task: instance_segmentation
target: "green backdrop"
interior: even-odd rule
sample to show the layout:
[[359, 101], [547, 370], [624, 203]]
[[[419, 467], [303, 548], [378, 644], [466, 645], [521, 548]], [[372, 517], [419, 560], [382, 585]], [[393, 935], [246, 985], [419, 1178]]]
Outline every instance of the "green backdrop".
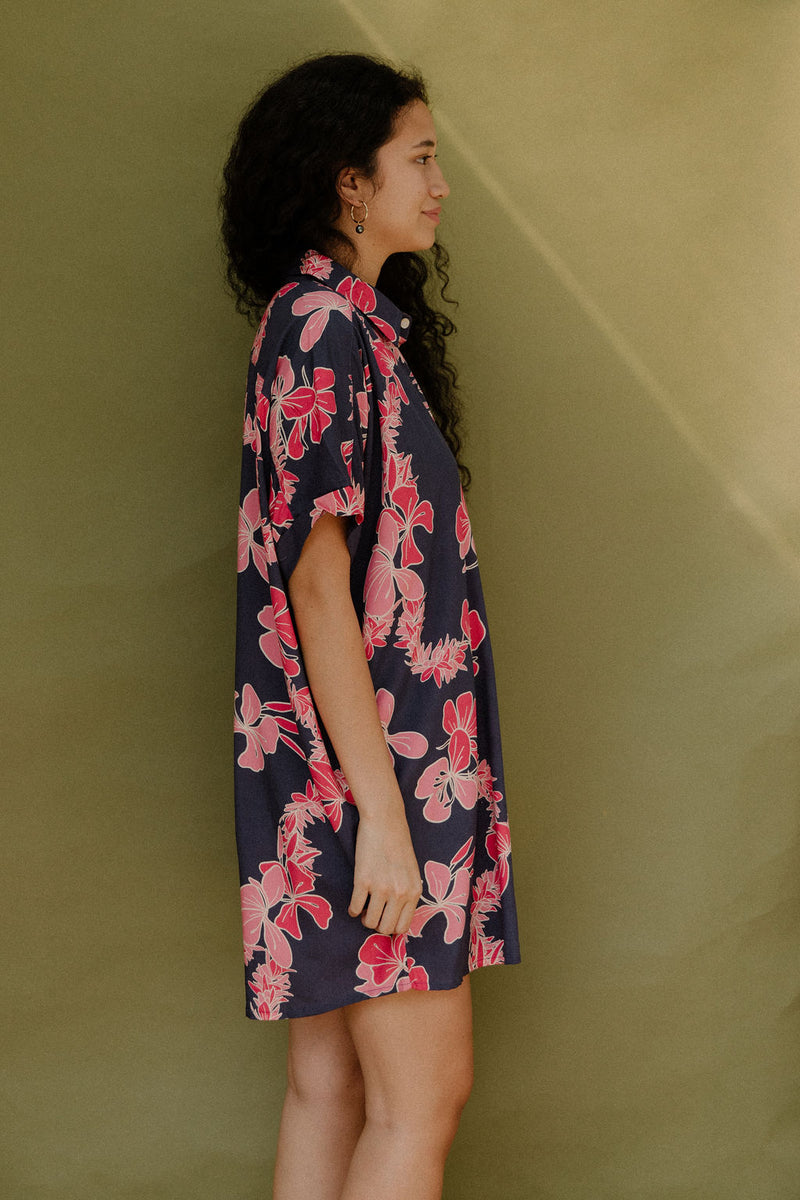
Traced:
[[525, 964], [476, 976], [478, 1079], [448, 1168], [447, 1200], [796, 1200], [800, 1193], [798, 809], [800, 700], [797, 352], [798, 4], [567, 0], [557, 5], [406, 0], [108, 4], [44, 0], [2, 16], [7, 222], [4, 261], [4, 662], [2, 898], [2, 1194], [13, 1200], [253, 1200], [267, 1195], [282, 1084], [284, 1029], [245, 1021], [232, 808], [233, 617], [241, 407], [250, 332], [222, 290], [215, 208], [219, 171], [238, 115], [268, 74], [300, 55], [330, 49], [375, 50], [418, 64], [430, 80], [451, 194], [443, 224], [460, 305], [455, 349], [469, 401], [473, 513], [497, 660]]

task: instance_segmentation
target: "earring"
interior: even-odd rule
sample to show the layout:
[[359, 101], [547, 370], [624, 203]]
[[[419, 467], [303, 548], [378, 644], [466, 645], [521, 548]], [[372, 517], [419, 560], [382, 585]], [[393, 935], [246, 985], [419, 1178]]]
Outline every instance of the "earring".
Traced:
[[368, 208], [365, 201], [356, 202], [364, 208], [363, 218], [356, 218], [354, 210], [355, 208], [355, 204], [350, 206], [350, 216], [355, 225], [355, 232], [361, 235], [364, 231], [364, 223], [368, 216]]

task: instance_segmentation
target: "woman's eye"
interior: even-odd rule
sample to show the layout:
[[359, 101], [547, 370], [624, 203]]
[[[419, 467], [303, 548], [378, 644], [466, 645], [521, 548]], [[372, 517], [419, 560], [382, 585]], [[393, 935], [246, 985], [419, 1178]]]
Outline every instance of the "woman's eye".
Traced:
[[429, 161], [436, 158], [438, 156], [429, 154], [425, 154], [418, 157], [416, 161], [425, 164]]

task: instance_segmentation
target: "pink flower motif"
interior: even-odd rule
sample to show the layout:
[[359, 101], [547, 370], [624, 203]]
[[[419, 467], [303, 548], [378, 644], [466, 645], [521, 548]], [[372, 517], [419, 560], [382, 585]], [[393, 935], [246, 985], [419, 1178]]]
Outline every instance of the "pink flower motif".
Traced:
[[261, 455], [261, 431], [258, 422], [248, 413], [243, 426], [243, 445], [250, 445], [256, 455]]
[[462, 490], [461, 499], [456, 512], [456, 520], [455, 525], [456, 535], [459, 545], [459, 553], [462, 560], [466, 558], [472, 547], [472, 532], [464, 498]]
[[377, 616], [366, 611], [364, 615], [362, 634], [367, 659], [371, 660], [374, 654], [375, 649], [386, 645], [388, 636], [391, 631], [393, 620], [391, 612]]
[[254, 564], [263, 578], [268, 580], [268, 553], [263, 543], [255, 540], [256, 531], [262, 535], [262, 523], [258, 488], [253, 488], [247, 493], [239, 510], [238, 535], [238, 572], [244, 571], [248, 566], [251, 555]]
[[504, 942], [486, 935], [482, 928], [475, 927], [471, 932], [469, 951], [469, 967], [471, 971], [484, 966], [504, 964]]
[[391, 378], [399, 357], [399, 352], [394, 343], [382, 339], [370, 339], [370, 344], [382, 376], [387, 379]]
[[484, 871], [473, 885], [473, 904], [471, 908], [469, 922], [469, 966], [471, 972], [477, 967], [489, 966], [505, 961], [504, 944], [499, 938], [489, 937], [486, 931], [486, 923], [489, 917], [500, 905], [500, 895], [497, 878], [492, 871]]
[[342, 313], [347, 319], [352, 321], [352, 309], [346, 298], [329, 290], [321, 290], [300, 297], [292, 304], [292, 313], [309, 317], [300, 336], [300, 348], [307, 353], [316, 343], [322, 335], [327, 326], [330, 315], [335, 311]]
[[401, 396], [400, 391], [394, 379], [390, 379], [382, 394], [378, 396], [379, 418], [381, 431], [382, 455], [384, 464], [388, 464], [396, 451], [396, 442], [401, 420]]
[[375, 293], [372, 287], [359, 279], [352, 277], [347, 277], [337, 286], [336, 291], [350, 300], [352, 304], [366, 314], [372, 313], [376, 306], [376, 300]]
[[497, 863], [509, 857], [511, 852], [510, 841], [510, 831], [507, 823], [498, 821], [493, 823], [486, 836], [486, 846], [487, 852], [493, 861]]
[[415, 791], [416, 798], [427, 799], [422, 812], [427, 821], [438, 823], [447, 820], [454, 799], [458, 800], [462, 807], [468, 810], [474, 807], [477, 799], [477, 791], [474, 774], [469, 771], [469, 758], [460, 757], [458, 751], [463, 751], [463, 746], [458, 746], [456, 756], [439, 758], [424, 771], [417, 784]]
[[[258, 772], [263, 768], [264, 756], [274, 753], [279, 737], [278, 729], [274, 721], [263, 719], [262, 706], [255, 689], [247, 682], [243, 688], [241, 707], [241, 717], [234, 712], [234, 731], [245, 735], [246, 747], [237, 760], [239, 766]], [[235, 699], [239, 698], [239, 693], [235, 692]]]
[[263, 314], [257, 331], [254, 340], [251, 355], [251, 361], [254, 366], [258, 359], [266, 328], [270, 307], [268, 307]]
[[[462, 605], [461, 618], [461, 631], [469, 642], [471, 651], [473, 655], [486, 636], [486, 628], [478, 612], [469, 608], [468, 602], [465, 598]], [[477, 674], [479, 667], [478, 660], [473, 660], [473, 672]]]
[[359, 966], [356, 971], [357, 977], [365, 981], [354, 989], [370, 997], [382, 995], [395, 989], [399, 991], [414, 990], [428, 990], [429, 978], [424, 968], [417, 966], [414, 959], [407, 955], [405, 935], [391, 936], [373, 933], [363, 943], [359, 952]]
[[430, 988], [429, 977], [426, 970], [421, 966], [415, 964], [413, 960], [409, 960], [410, 968], [407, 976], [402, 977], [398, 980], [397, 987], [397, 992], [402, 992], [410, 990], [428, 991]]
[[[279, 740], [303, 757], [303, 752], [294, 739], [298, 733], [297, 725], [290, 715], [292, 706], [287, 702], [275, 702], [271, 704], [262, 704], [252, 685], [245, 683], [242, 691], [241, 716], [234, 712], [234, 732], [242, 734], [246, 740], [246, 746], [237, 760], [239, 766], [258, 772], [262, 770], [264, 763], [264, 756], [274, 753]], [[235, 700], [239, 699], [239, 693], [235, 692]]]
[[443, 729], [449, 734], [446, 757], [442, 757], [426, 768], [417, 783], [415, 797], [427, 800], [422, 813], [430, 822], [442, 822], [448, 818], [454, 799], [466, 810], [474, 808], [478, 798], [478, 786], [475, 767], [471, 765], [475, 754], [477, 729], [474, 696], [466, 692], [460, 695], [455, 702], [447, 699], [443, 712]]
[[[307, 839], [305, 832], [307, 826], [325, 818], [325, 814], [313, 781], [309, 781], [304, 792], [294, 792], [285, 807], [278, 829], [278, 850], [283, 877], [282, 890], [277, 894], [277, 883], [271, 895], [271, 904], [280, 903], [281, 908], [274, 922], [275, 929], [283, 930], [295, 939], [302, 938], [298, 917], [300, 910], [306, 911], [320, 928], [326, 929], [333, 915], [329, 901], [313, 892], [317, 876], [313, 868], [314, 861], [322, 852]], [[249, 897], [254, 902], [258, 897]]]
[[290, 694], [292, 705], [292, 709], [300, 723], [312, 733], [318, 733], [318, 725], [316, 717], [316, 711], [309, 687], [297, 688], [290, 682]]
[[338, 832], [341, 826], [343, 806], [345, 802], [353, 802], [351, 794], [341, 771], [334, 771], [327, 759], [310, 759], [309, 768], [315, 792], [322, 806], [324, 814], [334, 831]]
[[268, 319], [276, 301], [299, 285], [295, 282], [291, 282], [280, 288], [272, 298], [264, 313], [254, 340], [251, 356], [251, 360], [254, 365], [257, 361], [263, 340]]
[[[332, 907], [325, 897], [313, 894], [317, 876], [311, 866], [320, 853], [305, 837], [302, 824], [298, 821], [290, 831], [287, 827], [283, 832], [282, 850], [285, 855], [286, 870], [290, 883], [289, 895], [285, 898], [274, 924], [298, 940], [302, 937], [297, 914], [301, 910], [306, 911], [319, 928], [326, 929], [332, 917]], [[315, 800], [315, 808], [319, 811], [319, 803]], [[308, 789], [313, 791], [313, 785], [309, 782]]]
[[503, 893], [508, 885], [510, 876], [509, 859], [511, 851], [509, 826], [506, 822], [494, 821], [486, 835], [485, 844], [488, 855], [496, 863], [495, 872], [499, 894]]
[[267, 630], [259, 639], [259, 645], [265, 656], [276, 666], [284, 669], [289, 676], [294, 677], [299, 674], [300, 666], [296, 656], [298, 645], [295, 631], [285, 594], [281, 589], [270, 586], [271, 604], [264, 606], [258, 614], [259, 623]]
[[298, 644], [295, 631], [286, 596], [283, 590], [271, 585], [270, 590], [272, 606], [274, 625], [281, 643], [283, 660], [288, 673], [293, 676], [299, 672], [296, 663], [286, 663], [287, 659], [298, 651]]
[[[305, 452], [305, 434], [309, 434], [312, 442], [319, 443], [323, 432], [331, 423], [332, 415], [336, 409], [336, 396], [332, 389], [335, 383], [335, 373], [328, 367], [316, 367], [313, 372], [313, 386], [304, 385], [294, 388], [295, 377], [289, 358], [280, 355], [271, 390], [271, 402], [280, 413], [281, 422], [276, 422], [275, 427], [270, 424], [270, 441], [277, 464], [280, 455], [275, 453], [275, 442], [280, 437], [287, 424], [292, 423], [286, 441], [286, 451], [292, 459], [298, 460]], [[257, 406], [260, 421], [263, 425], [262, 394]]]
[[259, 637], [259, 647], [266, 658], [276, 667], [282, 667], [280, 642], [275, 624], [272, 606], [267, 604], [258, 612], [258, 621], [267, 631]]
[[273, 549], [281, 530], [289, 526], [293, 519], [290, 504], [296, 490], [298, 476], [286, 470], [277, 468], [279, 486], [277, 490], [270, 488], [269, 508], [270, 520], [273, 531]]
[[260, 864], [261, 880], [251, 878], [241, 889], [241, 898], [244, 945], [254, 950], [263, 941], [269, 955], [280, 968], [288, 969], [292, 962], [292, 951], [285, 935], [269, 917], [269, 910], [280, 902], [288, 892], [288, 878], [280, 862], [267, 862]]
[[415, 731], [397, 732], [390, 735], [388, 728], [392, 718], [395, 703], [394, 696], [384, 688], [379, 688], [376, 694], [377, 705], [379, 716], [390, 752], [394, 750], [402, 757], [416, 759], [423, 757], [427, 753], [428, 747], [427, 739]]
[[495, 872], [486, 871], [474, 882], [470, 919], [470, 936], [469, 959], [470, 969], [504, 962], [504, 942], [490, 937], [485, 932], [486, 922], [492, 912], [496, 911], [500, 903], [500, 890]]
[[362, 443], [362, 450], [365, 443], [369, 422], [370, 409], [368, 392], [364, 390], [356, 391], [356, 400], [359, 416], [359, 423], [363, 432]]
[[299, 940], [302, 936], [298, 919], [298, 914], [300, 910], [306, 911], [311, 917], [316, 925], [323, 930], [327, 928], [332, 917], [332, 909], [330, 903], [323, 897], [311, 894], [307, 895], [299, 894], [290, 897], [282, 908], [276, 919], [276, 925], [283, 929], [292, 937]]
[[424, 872], [428, 891], [432, 899], [423, 898], [412, 919], [409, 936], [417, 937], [431, 918], [440, 913], [444, 914], [446, 923], [444, 941], [449, 944], [460, 939], [465, 927], [466, 911], [470, 896], [471, 867], [474, 861], [473, 843], [471, 837], [454, 856], [449, 865], [432, 861], [425, 863]]
[[251, 1004], [251, 1009], [260, 1020], [275, 1020], [281, 1017], [281, 1006], [291, 995], [289, 971], [280, 969], [268, 956], [266, 962], [255, 969], [248, 985], [256, 995]]
[[323, 512], [333, 515], [354, 515], [359, 521], [363, 519], [365, 502], [363, 489], [360, 484], [328, 493], [324, 496], [317, 499], [311, 514], [312, 527]]
[[451, 736], [451, 743], [454, 736], [464, 734], [468, 740], [468, 751], [470, 756], [476, 755], [477, 721], [475, 696], [468, 692], [460, 694], [455, 703], [451, 700], [446, 700], [443, 712], [443, 730]]
[[410, 457], [392, 455], [388, 462], [386, 476], [386, 489], [397, 521], [402, 542], [401, 565], [407, 567], [420, 564], [425, 559], [415, 543], [414, 534], [415, 528], [423, 528], [430, 534], [433, 530], [434, 515], [432, 505], [427, 501], [419, 501], [416, 479], [410, 474]]
[[390, 614], [396, 606], [396, 592], [409, 599], [421, 599], [424, 593], [420, 577], [409, 568], [397, 567], [394, 562], [399, 546], [399, 524], [397, 516], [389, 509], [384, 509], [379, 518], [376, 538], [367, 572], [364, 592], [366, 609], [375, 619]]
[[397, 335], [393, 327], [381, 318], [375, 315], [376, 299], [374, 291], [369, 285], [360, 280], [347, 277], [337, 287], [337, 293], [347, 297], [353, 306], [369, 317], [374, 326], [390, 341], [394, 341]]
[[[255, 413], [257, 422], [261, 430], [266, 430], [270, 415], [270, 403], [269, 398], [264, 390], [264, 377], [258, 373], [256, 377], [255, 390]], [[280, 387], [283, 381], [280, 371], [280, 359], [279, 362], [279, 369], [273, 388]], [[270, 431], [273, 453], [275, 449], [275, 429]]]
[[329, 257], [312, 250], [308, 250], [304, 255], [301, 264], [301, 271], [323, 281], [329, 278], [331, 274], [333, 266], [332, 260]]

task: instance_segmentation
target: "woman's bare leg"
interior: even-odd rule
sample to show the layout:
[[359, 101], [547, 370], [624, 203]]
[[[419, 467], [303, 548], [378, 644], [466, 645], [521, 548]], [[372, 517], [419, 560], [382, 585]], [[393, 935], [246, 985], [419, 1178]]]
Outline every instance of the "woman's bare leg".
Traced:
[[363, 1079], [352, 1039], [343, 1016], [344, 1010], [340, 1009], [317, 1016], [292, 1019], [289, 1024], [288, 1080], [280, 1127], [274, 1179], [273, 1200], [339, 1200], [354, 1149], [365, 1121]]
[[472, 1016], [469, 983], [467, 979], [453, 991], [424, 992], [410, 991], [364, 1001], [342, 1010], [359, 1058], [366, 1089], [366, 1124], [356, 1147], [340, 1200], [440, 1200], [445, 1161], [472, 1085]]

